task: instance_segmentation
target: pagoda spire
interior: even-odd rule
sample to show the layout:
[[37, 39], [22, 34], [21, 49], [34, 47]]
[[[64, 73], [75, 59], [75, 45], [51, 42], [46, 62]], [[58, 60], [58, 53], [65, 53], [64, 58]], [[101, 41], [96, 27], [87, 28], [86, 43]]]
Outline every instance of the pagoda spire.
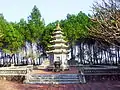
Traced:
[[58, 23], [55, 30], [62, 30], [60, 26], [60, 25], [59, 21]]

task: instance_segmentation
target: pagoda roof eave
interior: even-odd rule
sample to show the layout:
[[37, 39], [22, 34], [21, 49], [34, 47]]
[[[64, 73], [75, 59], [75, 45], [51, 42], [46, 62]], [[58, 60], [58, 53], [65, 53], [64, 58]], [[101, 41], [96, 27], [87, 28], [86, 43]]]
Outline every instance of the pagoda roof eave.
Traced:
[[57, 46], [53, 45], [48, 47], [53, 48], [61, 48], [59, 49], [64, 48], [68, 48], [68, 46]]
[[67, 41], [61, 40], [54, 40], [49, 42], [53, 43], [67, 43]]
[[[55, 48], [53, 47], [49, 47], [53, 50], [58, 49], [62, 49], [58, 47]], [[63, 47], [65, 48], [61, 48], [64, 49], [68, 50], [68, 47]]]
[[53, 32], [53, 34], [65, 34], [62, 32]]

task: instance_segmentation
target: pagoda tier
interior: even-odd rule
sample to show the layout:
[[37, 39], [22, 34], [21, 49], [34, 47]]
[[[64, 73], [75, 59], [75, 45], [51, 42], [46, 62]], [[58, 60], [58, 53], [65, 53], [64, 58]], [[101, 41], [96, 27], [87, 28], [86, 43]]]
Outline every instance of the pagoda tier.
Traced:
[[57, 40], [59, 39], [50, 41], [52, 43], [60, 43], [58, 44], [63, 43], [67, 43], [65, 40], [61, 39]]
[[[51, 50], [56, 50], [54, 49], [58, 50], [56, 49], [60, 50], [60, 48], [58, 47], [50, 47]], [[62, 49], [67, 49], [67, 47], [63, 47]]]
[[62, 30], [59, 26], [55, 29], [54, 30], [53, 35], [57, 35], [55, 34], [59, 35], [57, 34], [63, 34]]
[[63, 32], [59, 31], [55, 31], [57, 32], [53, 32], [53, 35], [59, 34], [63, 34]]
[[58, 54], [67, 54], [68, 53], [67, 50], [62, 49], [64, 50], [54, 49], [56, 50], [47, 51], [47, 53], [51, 53]]
[[65, 37], [61, 35], [63, 34], [58, 34], [51, 36], [51, 38], [56, 39], [64, 38]]
[[68, 48], [68, 46], [64, 44], [56, 44], [48, 47], [60, 48], [58, 49], [67, 48]]

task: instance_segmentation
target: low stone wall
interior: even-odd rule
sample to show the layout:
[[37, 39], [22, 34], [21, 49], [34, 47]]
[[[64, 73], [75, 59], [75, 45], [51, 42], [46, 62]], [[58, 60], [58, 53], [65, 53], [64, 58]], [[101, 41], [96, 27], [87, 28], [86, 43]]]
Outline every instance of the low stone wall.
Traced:
[[20, 76], [16, 75], [18, 76], [10, 75], [8, 76], [0, 76], [0, 80], [4, 80], [17, 82], [21, 82], [21, 83], [25, 80], [25, 76]]
[[21, 67], [4, 67], [0, 68], [0, 80], [5, 80], [12, 81], [23, 82], [25, 80], [26, 76], [26, 75], [30, 73], [31, 69], [26, 67], [27, 68], [23, 67], [25, 68]]
[[9, 69], [11, 70], [7, 69], [9, 70], [0, 70], [0, 76], [9, 76], [13, 75], [14, 76], [20, 76], [18, 75], [23, 76], [26, 74], [27, 74], [27, 70], [23, 70], [19, 69], [15, 70]]
[[84, 75], [86, 82], [91, 82], [96, 81], [94, 82], [99, 81], [119, 81], [120, 79], [120, 68], [116, 66], [83, 66], [85, 67], [81, 67], [79, 73], [80, 71], [80, 75], [81, 73], [83, 77]]
[[112, 81], [120, 81], [120, 75], [85, 75], [85, 78], [86, 82], [98, 82], [99, 80], [99, 82]]

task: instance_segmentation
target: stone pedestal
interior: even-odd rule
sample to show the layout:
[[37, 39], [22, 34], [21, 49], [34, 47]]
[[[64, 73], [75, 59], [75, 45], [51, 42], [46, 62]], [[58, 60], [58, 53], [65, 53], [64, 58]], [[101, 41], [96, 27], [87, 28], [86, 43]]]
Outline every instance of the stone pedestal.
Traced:
[[30, 73], [31, 71], [28, 67], [27, 70], [27, 74], [25, 76], [25, 81], [24, 79], [23, 83], [29, 83], [30, 77]]

